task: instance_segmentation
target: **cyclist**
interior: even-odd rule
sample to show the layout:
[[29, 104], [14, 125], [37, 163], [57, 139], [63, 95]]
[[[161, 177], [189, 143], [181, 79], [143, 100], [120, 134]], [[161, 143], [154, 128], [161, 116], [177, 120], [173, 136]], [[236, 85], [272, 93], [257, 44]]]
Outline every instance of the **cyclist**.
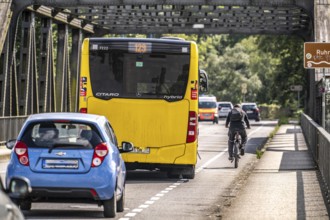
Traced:
[[244, 150], [247, 139], [247, 133], [246, 135], [245, 125], [249, 130], [250, 128], [250, 124], [246, 113], [242, 110], [240, 105], [236, 104], [233, 109], [229, 113], [226, 119], [225, 125], [227, 129], [229, 124], [230, 124], [228, 135], [229, 136], [228, 145], [229, 160], [233, 160], [233, 147], [235, 136], [236, 130], [240, 135], [242, 140], [240, 148], [240, 153], [243, 157], [244, 153]]

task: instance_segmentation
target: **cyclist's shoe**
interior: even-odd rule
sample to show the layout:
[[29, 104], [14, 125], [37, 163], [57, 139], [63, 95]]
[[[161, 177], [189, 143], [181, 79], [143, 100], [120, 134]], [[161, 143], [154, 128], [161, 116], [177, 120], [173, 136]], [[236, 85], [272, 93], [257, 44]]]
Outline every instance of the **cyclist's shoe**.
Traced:
[[240, 155], [243, 156], [244, 156], [245, 150], [244, 152], [244, 148], [241, 148], [240, 151]]
[[230, 156], [229, 156], [228, 160], [233, 161], [234, 159], [234, 157]]

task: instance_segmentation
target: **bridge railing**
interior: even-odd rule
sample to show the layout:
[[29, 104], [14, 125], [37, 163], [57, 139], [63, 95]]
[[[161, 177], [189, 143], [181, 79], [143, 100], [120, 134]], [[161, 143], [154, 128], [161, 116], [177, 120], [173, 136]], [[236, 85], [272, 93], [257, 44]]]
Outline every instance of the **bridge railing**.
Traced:
[[305, 137], [305, 139], [313, 155], [314, 159], [318, 165], [320, 171], [328, 192], [329, 192], [330, 180], [330, 134], [322, 127], [315, 122], [306, 114], [301, 114], [301, 127]]
[[27, 118], [27, 116], [19, 116], [15, 117], [0, 117], [0, 145], [2, 145], [7, 141], [11, 139], [15, 139], [19, 133], [20, 130], [24, 122]]

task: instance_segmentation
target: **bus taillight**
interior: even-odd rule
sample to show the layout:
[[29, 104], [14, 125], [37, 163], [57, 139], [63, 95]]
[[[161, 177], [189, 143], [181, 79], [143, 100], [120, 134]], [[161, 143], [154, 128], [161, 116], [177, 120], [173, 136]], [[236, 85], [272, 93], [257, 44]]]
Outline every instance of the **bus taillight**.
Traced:
[[197, 113], [193, 111], [189, 111], [189, 115], [188, 126], [187, 138], [186, 142], [189, 143], [191, 143], [195, 141], [197, 136]]
[[80, 111], [80, 113], [87, 113], [87, 108], [81, 108]]

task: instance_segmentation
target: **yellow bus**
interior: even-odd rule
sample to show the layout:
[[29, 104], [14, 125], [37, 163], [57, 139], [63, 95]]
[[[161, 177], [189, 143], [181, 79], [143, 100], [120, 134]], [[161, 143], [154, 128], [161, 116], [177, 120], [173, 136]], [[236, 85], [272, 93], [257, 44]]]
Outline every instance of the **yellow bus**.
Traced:
[[128, 169], [143, 169], [167, 171], [169, 177], [176, 178], [181, 175], [185, 178], [193, 179], [195, 174], [195, 165], [197, 161], [198, 135], [198, 111], [199, 83], [204, 89], [207, 85], [207, 77], [204, 71], [198, 71], [198, 49], [195, 42], [173, 39], [104, 38], [86, 38], [82, 46], [79, 107], [80, 112], [104, 115], [109, 119], [117, 135], [118, 143], [127, 140], [135, 144], [132, 152], [123, 154], [123, 158]]

